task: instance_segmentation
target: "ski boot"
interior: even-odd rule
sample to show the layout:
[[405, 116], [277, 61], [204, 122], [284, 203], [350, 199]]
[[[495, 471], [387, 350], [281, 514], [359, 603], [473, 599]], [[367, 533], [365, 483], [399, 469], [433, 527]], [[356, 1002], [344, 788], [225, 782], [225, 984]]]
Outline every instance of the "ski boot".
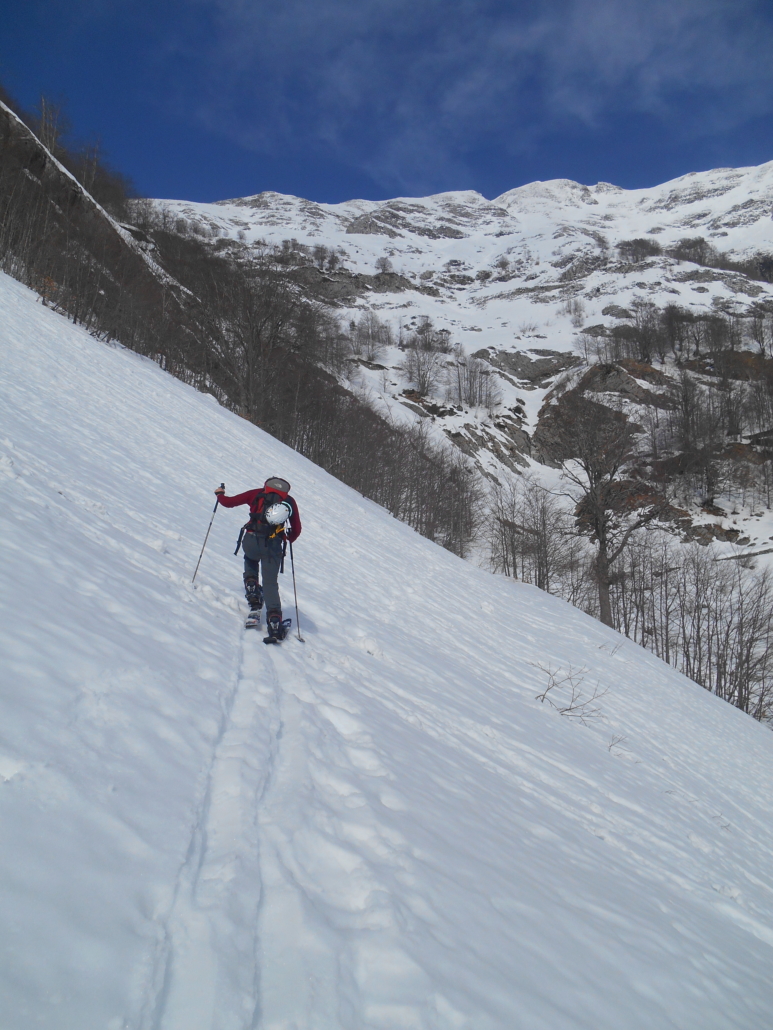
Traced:
[[263, 603], [262, 589], [255, 579], [250, 579], [245, 581], [245, 593], [250, 609], [250, 611], [245, 624], [245, 628], [256, 628], [260, 626], [261, 615], [261, 611]]
[[290, 627], [291, 623], [290, 619], [282, 619], [282, 614], [281, 609], [272, 609], [267, 612], [267, 628], [268, 634], [264, 639], [264, 644], [277, 644], [284, 639]]

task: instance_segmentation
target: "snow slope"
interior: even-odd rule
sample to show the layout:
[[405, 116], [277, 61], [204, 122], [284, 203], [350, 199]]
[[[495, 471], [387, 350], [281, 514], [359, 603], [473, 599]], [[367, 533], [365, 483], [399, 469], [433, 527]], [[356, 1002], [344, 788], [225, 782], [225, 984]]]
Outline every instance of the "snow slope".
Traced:
[[[0, 698], [0, 1025], [3, 1030], [679, 1030], [764, 1030], [773, 1010], [773, 739], [770, 732], [553, 596], [488, 575], [435, 546], [252, 426], [130, 352], [99, 344], [4, 276], [0, 280], [1, 685]], [[305, 646], [293, 639], [270, 650], [243, 632], [239, 560], [231, 556], [240, 513], [218, 512], [195, 590], [190, 580], [220, 479], [233, 491], [259, 483], [267, 473], [289, 477], [306, 526], [295, 550]], [[535, 698], [549, 683], [546, 670], [573, 675], [585, 697], [601, 692], [585, 725]], [[547, 695], [565, 706], [566, 688]]]
[[[322, 204], [273, 192], [210, 204], [170, 200], [160, 201], [173, 217], [182, 217], [206, 234], [240, 240], [246, 248], [293, 239], [309, 247], [322, 244], [339, 252], [347, 269], [372, 275], [381, 256], [416, 287], [435, 287], [436, 297], [410, 290], [362, 296], [359, 306], [377, 309], [381, 317], [408, 326], [412, 316], [428, 315], [468, 350], [546, 347], [560, 351], [577, 350], [578, 328], [564, 309], [567, 299], [582, 300], [586, 325], [611, 324], [602, 312], [610, 303], [625, 306], [639, 296], [663, 306], [673, 302], [700, 312], [711, 311], [715, 303], [749, 305], [751, 298], [773, 298], [773, 286], [749, 282], [735, 273], [713, 273], [664, 256], [636, 266], [620, 265], [614, 251], [620, 241], [648, 237], [666, 248], [686, 237], [701, 236], [737, 260], [773, 250], [773, 162], [757, 166], [691, 173], [650, 189], [626, 190], [605, 182], [590, 186], [563, 179], [526, 184], [490, 201], [475, 191], [457, 191], [426, 197]], [[590, 269], [573, 271], [579, 258], [591, 260]]]

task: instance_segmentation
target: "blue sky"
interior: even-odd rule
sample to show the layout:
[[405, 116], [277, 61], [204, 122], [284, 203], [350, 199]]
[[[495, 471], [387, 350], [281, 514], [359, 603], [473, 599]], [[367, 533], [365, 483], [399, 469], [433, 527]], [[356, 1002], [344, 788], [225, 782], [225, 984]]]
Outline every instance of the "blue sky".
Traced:
[[692, 170], [773, 160], [773, 0], [272, 0], [0, 0], [0, 80], [23, 105], [33, 107], [41, 93], [66, 99], [70, 118], [79, 137], [100, 138], [114, 165], [132, 177], [142, 195], [207, 200], [247, 195], [269, 189], [322, 201], [424, 194], [470, 188], [491, 197], [530, 180], [564, 177], [591, 184], [602, 179], [629, 188], [652, 185]]

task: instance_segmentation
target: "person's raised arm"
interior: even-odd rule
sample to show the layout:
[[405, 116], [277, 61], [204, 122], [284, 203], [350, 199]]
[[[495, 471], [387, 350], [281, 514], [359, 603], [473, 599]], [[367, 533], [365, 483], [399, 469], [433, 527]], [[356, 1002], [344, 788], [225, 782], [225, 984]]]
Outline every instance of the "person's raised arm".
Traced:
[[225, 493], [218, 488], [215, 492], [221, 505], [228, 508], [235, 507], [245, 504], [251, 505], [259, 491], [256, 489], [244, 492], [230, 497], [225, 495]]

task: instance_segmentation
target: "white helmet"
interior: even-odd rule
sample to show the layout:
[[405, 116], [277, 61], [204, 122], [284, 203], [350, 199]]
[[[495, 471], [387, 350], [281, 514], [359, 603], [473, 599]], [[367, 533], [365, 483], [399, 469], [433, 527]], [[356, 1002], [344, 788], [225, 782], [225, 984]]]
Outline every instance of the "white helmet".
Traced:
[[265, 519], [267, 523], [277, 526], [282, 524], [290, 518], [292, 511], [290, 504], [284, 501], [272, 505], [265, 511]]

